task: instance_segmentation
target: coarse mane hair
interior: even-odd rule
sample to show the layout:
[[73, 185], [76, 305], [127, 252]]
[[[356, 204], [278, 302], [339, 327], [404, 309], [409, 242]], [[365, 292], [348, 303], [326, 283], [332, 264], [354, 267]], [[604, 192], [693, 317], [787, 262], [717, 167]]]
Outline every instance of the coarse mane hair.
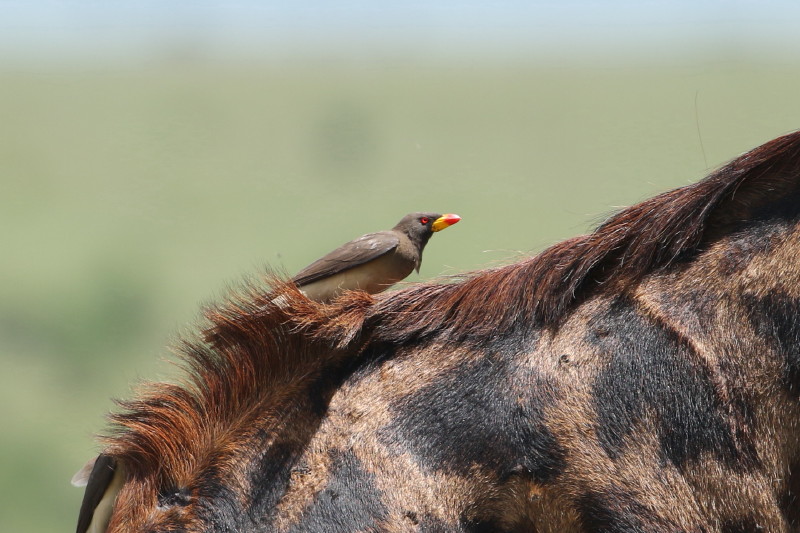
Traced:
[[291, 283], [270, 275], [219, 305], [204, 310], [207, 323], [197, 339], [183, 341], [178, 349], [187, 373], [182, 383], [151, 384], [134, 400], [121, 402], [122, 410], [111, 416], [115, 431], [106, 440], [106, 452], [124, 461], [131, 476], [157, 471], [160, 483], [168, 483], [233, 455], [237, 442], [247, 437], [256, 420], [279, 416], [279, 407], [298, 390], [299, 384], [324, 369], [367, 353], [370, 348], [421, 341], [481, 343], [484, 339], [536, 328], [556, 328], [578, 301], [611, 287], [631, 287], [651, 272], [662, 271], [692, 258], [717, 239], [755, 221], [798, 210], [800, 156], [800, 133], [795, 132], [774, 140], [739, 157], [701, 181], [659, 195], [616, 213], [591, 233], [560, 242], [536, 256], [517, 263], [464, 275], [456, 280], [418, 284], [398, 291], [373, 296], [353, 290], [328, 305], [310, 301]]

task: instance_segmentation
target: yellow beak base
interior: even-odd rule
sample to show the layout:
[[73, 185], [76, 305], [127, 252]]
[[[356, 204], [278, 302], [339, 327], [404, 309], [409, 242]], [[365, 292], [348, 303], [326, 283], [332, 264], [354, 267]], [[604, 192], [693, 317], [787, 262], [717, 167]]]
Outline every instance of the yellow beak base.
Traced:
[[431, 227], [433, 232], [437, 232], [442, 230], [460, 221], [461, 217], [455, 214], [445, 214], [440, 217], [434, 221]]

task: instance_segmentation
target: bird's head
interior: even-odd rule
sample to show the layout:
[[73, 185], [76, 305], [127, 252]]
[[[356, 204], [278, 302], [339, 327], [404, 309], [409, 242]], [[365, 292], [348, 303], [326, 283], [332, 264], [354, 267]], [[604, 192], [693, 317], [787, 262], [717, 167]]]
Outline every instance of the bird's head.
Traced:
[[394, 228], [406, 234], [414, 243], [418, 245], [421, 252], [424, 247], [433, 233], [439, 231], [460, 221], [461, 218], [455, 214], [447, 214], [443, 215], [436, 213], [417, 212], [406, 215]]

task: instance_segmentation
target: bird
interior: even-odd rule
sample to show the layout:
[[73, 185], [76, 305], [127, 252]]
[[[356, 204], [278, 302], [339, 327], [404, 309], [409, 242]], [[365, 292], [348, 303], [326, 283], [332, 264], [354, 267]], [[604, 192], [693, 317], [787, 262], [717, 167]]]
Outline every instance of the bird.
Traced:
[[461, 217], [455, 214], [444, 214], [419, 212], [406, 215], [390, 230], [366, 234], [343, 245], [307, 266], [291, 279], [309, 299], [319, 302], [328, 303], [345, 291], [359, 289], [371, 294], [382, 292], [415, 270], [419, 273], [423, 250], [432, 235], [460, 221]]

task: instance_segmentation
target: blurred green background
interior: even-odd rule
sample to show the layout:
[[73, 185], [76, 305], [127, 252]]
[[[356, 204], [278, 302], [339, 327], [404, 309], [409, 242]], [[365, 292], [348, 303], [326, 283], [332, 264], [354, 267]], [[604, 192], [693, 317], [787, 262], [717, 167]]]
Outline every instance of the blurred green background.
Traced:
[[[321, 40], [307, 20], [291, 46], [261, 54], [208, 46], [207, 25], [187, 35], [167, 25], [160, 30], [182, 36], [150, 47], [132, 39], [114, 49], [110, 35], [77, 37], [87, 16], [73, 15], [71, 22], [22, 10], [17, 42], [0, 41], [0, 369], [3, 431], [0, 440], [0, 531], [72, 531], [83, 491], [69, 486], [69, 478], [97, 450], [92, 436], [104, 428], [104, 414], [141, 379], [167, 379], [171, 373], [166, 346], [181, 332], [191, 331], [200, 304], [217, 299], [244, 277], [270, 266], [291, 274], [334, 247], [362, 233], [389, 228], [407, 211], [458, 212], [464, 221], [432, 239], [418, 280], [507, 262], [589, 229], [609, 213], [661, 191], [692, 182], [739, 153], [800, 126], [800, 53], [762, 30], [763, 47], [742, 45], [731, 23], [711, 41], [691, 41], [656, 24], [659, 18], [630, 21], [637, 30], [620, 41], [614, 27], [579, 46], [572, 39], [585, 28], [577, 26], [541, 41], [505, 40], [477, 25], [482, 12], [473, 13], [474, 30], [428, 17], [422, 25], [428, 40], [414, 41], [415, 20], [406, 20], [395, 33], [411, 35], [409, 47], [395, 38], [388, 44], [369, 32], [359, 40]], [[380, 34], [379, 15], [370, 11], [339, 29], [367, 27]], [[448, 49], [429, 37], [440, 28], [461, 28]], [[517, 20], [511, 5], [503, 15], [520, 27], [548, 27], [548, 19]], [[695, 24], [698, 36], [718, 26], [711, 17]], [[45, 47], [54, 18], [62, 31]], [[72, 29], [81, 45], [65, 49]], [[662, 36], [648, 41], [648, 23]], [[340, 17], [358, 14], [355, 1]]]

